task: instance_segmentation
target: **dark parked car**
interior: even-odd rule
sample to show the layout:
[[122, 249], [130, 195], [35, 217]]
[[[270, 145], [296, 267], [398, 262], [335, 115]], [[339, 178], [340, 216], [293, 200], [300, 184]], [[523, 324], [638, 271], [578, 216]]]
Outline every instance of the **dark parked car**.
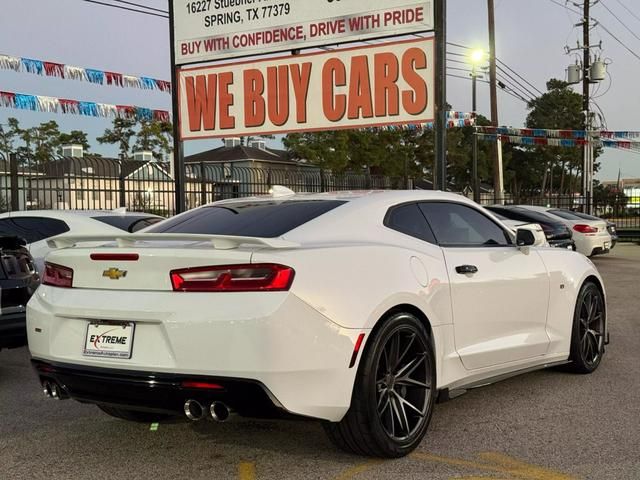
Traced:
[[0, 236], [0, 348], [13, 348], [26, 345], [26, 334], [25, 311], [27, 303], [39, 284], [39, 278], [29, 251], [25, 247], [26, 241], [20, 237], [12, 236]]
[[549, 244], [554, 247], [571, 249], [575, 251], [575, 244], [572, 238], [572, 232], [566, 225], [546, 214], [514, 206], [493, 205], [495, 206], [484, 207], [496, 214], [511, 220], [520, 221], [524, 223], [538, 223], [542, 228]]
[[553, 209], [555, 210], [550, 210], [550, 212], [563, 218], [573, 219], [576, 217], [582, 219], [594, 221], [605, 221], [607, 224], [607, 230], [611, 237], [611, 244], [610, 249], [613, 249], [618, 239], [616, 228], [616, 224], [605, 219], [591, 215], [579, 212], [563, 209]]

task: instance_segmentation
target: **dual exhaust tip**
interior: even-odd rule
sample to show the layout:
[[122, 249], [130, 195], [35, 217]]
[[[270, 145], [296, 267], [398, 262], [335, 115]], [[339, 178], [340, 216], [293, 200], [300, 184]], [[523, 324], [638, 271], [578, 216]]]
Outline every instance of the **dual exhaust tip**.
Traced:
[[231, 415], [231, 411], [227, 405], [222, 402], [212, 402], [208, 408], [196, 400], [186, 400], [184, 404], [184, 412], [187, 418], [192, 421], [200, 421], [208, 415], [215, 421], [221, 423], [227, 421]]
[[58, 400], [66, 398], [66, 394], [64, 393], [62, 389], [56, 382], [44, 381], [42, 384], [43, 388], [43, 392], [46, 397]]

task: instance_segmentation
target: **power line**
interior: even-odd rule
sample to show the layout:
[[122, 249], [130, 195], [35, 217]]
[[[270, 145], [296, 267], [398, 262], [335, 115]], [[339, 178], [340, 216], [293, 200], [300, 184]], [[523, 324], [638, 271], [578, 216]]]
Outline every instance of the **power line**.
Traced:
[[163, 15], [149, 11], [139, 10], [132, 8], [103, 2], [96, 0], [80, 0], [88, 3], [95, 4], [120, 9], [133, 12], [138, 13], [169, 19], [168, 15]]
[[598, 26], [600, 27], [607, 33], [623, 47], [636, 58], [640, 61], [640, 56], [617, 37], [608, 29], [600, 22], [598, 22]]
[[507, 81], [512, 84], [516, 86], [520, 89], [521, 93], [525, 94], [528, 97], [537, 98], [538, 95], [532, 92], [524, 86], [513, 77], [509, 73], [502, 69], [503, 68], [498, 67], [498, 71], [502, 77], [508, 79]]
[[567, 10], [577, 14], [581, 16], [582, 18], [583, 14], [581, 11], [573, 9], [569, 7], [565, 4], [563, 4], [556, 0], [548, 0], [555, 4]]
[[132, 2], [124, 0], [111, 0], [118, 3], [121, 3], [138, 7], [145, 9], [162, 13], [166, 14], [170, 13], [166, 10], [164, 10], [137, 3]]
[[[617, 37], [607, 28], [599, 21], [593, 17], [590, 17], [598, 24], [596, 25], [600, 27], [630, 53], [640, 61], [640, 56]], [[551, 2], [565, 9], [578, 14], [582, 17], [582, 12], [571, 8], [561, 3], [556, 0], [548, 0]]]
[[532, 101], [529, 94], [525, 91], [524, 91], [515, 84], [514, 84], [506, 78], [498, 71], [496, 77], [498, 81], [498, 85], [503, 89], [507, 88], [515, 94], [517, 94], [522, 99], [528, 103]]
[[[523, 77], [520, 74], [510, 67], [504, 62], [497, 58], [497, 62], [499, 63], [510, 71], [525, 82], [528, 85], [534, 89], [539, 95], [543, 95], [543, 92], [542, 92], [536, 87]], [[535, 96], [537, 95], [533, 95], [531, 96]]]
[[603, 0], [601, 0], [600, 3], [619, 23], [637, 39], [640, 40], [640, 36], [639, 36], [622, 21], [609, 7], [605, 4]]
[[[501, 91], [513, 97], [526, 103], [528, 103], [528, 101], [516, 94], [509, 90], [505, 89], [501, 89]], [[472, 80], [471, 77], [467, 77], [459, 75], [453, 74], [449, 74], [448, 72], [447, 76], [452, 77], [458, 78], [470, 81]], [[476, 81], [483, 83], [489, 84], [490, 82], [486, 80], [477, 79]]]
[[616, 0], [619, 4], [623, 6], [634, 18], [640, 21], [640, 17], [639, 17], [620, 0]]
[[[500, 69], [516, 84], [529, 93], [526, 95], [533, 97], [544, 94], [541, 91], [521, 75], [503, 61], [496, 57], [496, 61], [523, 81], [537, 93], [535, 93], [528, 88], [524, 86], [521, 82], [514, 78], [506, 72], [502, 68], [498, 67]], [[467, 50], [472, 50], [473, 48], [468, 46], [452, 42], [447, 42], [448, 45]], [[469, 55], [448, 51], [447, 54], [452, 55], [466, 57]], [[469, 63], [452, 59], [448, 59], [448, 61], [459, 63]]]

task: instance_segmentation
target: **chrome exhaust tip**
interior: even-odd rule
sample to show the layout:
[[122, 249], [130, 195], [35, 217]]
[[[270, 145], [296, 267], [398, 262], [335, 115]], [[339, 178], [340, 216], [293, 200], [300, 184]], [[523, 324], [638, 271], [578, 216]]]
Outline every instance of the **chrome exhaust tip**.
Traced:
[[187, 418], [192, 421], [198, 421], [203, 419], [205, 415], [205, 410], [202, 404], [195, 400], [187, 400], [184, 404], [184, 412]]
[[230, 416], [230, 411], [229, 407], [225, 404], [221, 402], [213, 402], [210, 406], [209, 410], [211, 417], [214, 421], [222, 423], [228, 420]]
[[53, 398], [53, 394], [52, 390], [51, 383], [47, 381], [46, 381], [42, 383], [43, 390], [43, 394], [44, 392], [45, 397], [49, 398]]
[[56, 400], [60, 400], [61, 398], [61, 394], [59, 386], [54, 382], [50, 384], [51, 396], [52, 398]]

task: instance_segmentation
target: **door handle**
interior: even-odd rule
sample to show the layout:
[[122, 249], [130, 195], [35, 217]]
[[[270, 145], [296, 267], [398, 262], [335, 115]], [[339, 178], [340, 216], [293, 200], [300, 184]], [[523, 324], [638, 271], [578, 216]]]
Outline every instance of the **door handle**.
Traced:
[[462, 266], [457, 266], [455, 269], [458, 274], [474, 274], [478, 272], [478, 268], [476, 266], [472, 265], [460, 265]]

